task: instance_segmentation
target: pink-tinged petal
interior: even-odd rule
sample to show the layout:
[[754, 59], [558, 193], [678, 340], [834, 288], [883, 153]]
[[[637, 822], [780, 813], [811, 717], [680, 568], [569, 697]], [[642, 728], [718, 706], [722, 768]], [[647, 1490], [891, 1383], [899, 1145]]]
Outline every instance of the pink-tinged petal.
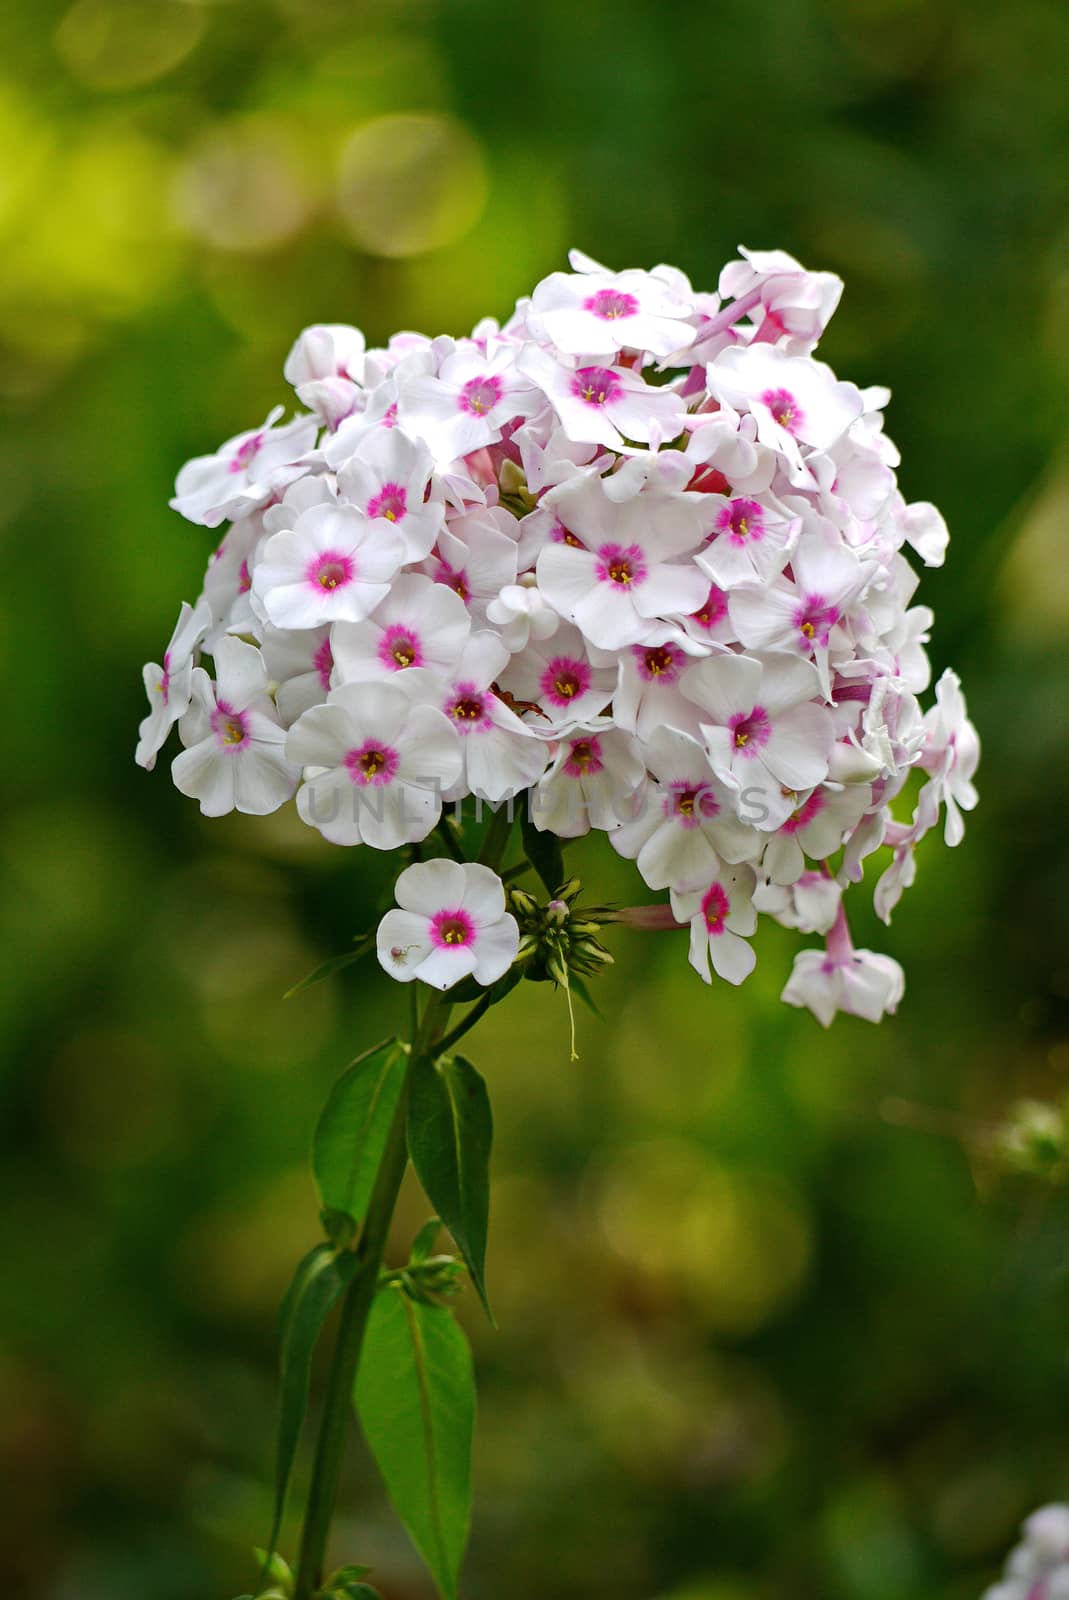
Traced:
[[565, 617], [572, 617], [576, 608], [597, 584], [596, 569], [598, 560], [591, 551], [578, 550], [563, 543], [546, 545], [538, 557], [537, 576], [539, 586], [552, 606]]
[[751, 710], [758, 702], [762, 686], [762, 668], [759, 662], [747, 656], [718, 655], [705, 658], [686, 670], [681, 681], [682, 693], [709, 713], [716, 724], [726, 726], [735, 714]]
[[402, 982], [411, 982], [418, 976], [417, 970], [430, 954], [433, 948], [430, 937], [428, 919], [424, 916], [403, 910], [391, 909], [380, 921], [376, 938], [378, 960], [388, 974]]
[[308, 709], [289, 730], [286, 746], [287, 759], [300, 766], [339, 767], [353, 744], [353, 732], [347, 715], [341, 705], [321, 704]]
[[760, 695], [761, 703], [774, 720], [785, 710], [800, 703], [820, 696], [820, 683], [818, 674], [812, 663], [798, 656], [783, 651], [761, 656], [762, 675]]
[[287, 762], [279, 750], [254, 744], [234, 761], [234, 786], [236, 810], [251, 815], [265, 815], [275, 811], [293, 797], [299, 780], [299, 771]]
[[709, 958], [718, 975], [733, 985], [740, 985], [753, 971], [756, 965], [756, 956], [751, 944], [726, 928], [719, 937], [709, 941]]
[[213, 736], [190, 747], [174, 758], [171, 769], [173, 781], [180, 792], [199, 801], [202, 814], [211, 817], [221, 816], [233, 810], [235, 803], [234, 760], [220, 751]]
[[514, 918], [506, 915], [479, 932], [474, 947], [476, 962], [474, 973], [477, 982], [485, 986], [496, 982], [512, 965], [518, 952], [519, 940], [519, 928]]
[[397, 748], [401, 756], [400, 774], [407, 781], [444, 790], [456, 782], [463, 768], [463, 756], [455, 730], [445, 715], [434, 707], [417, 705], [409, 716], [403, 732], [397, 739]]
[[708, 594], [708, 578], [695, 565], [666, 563], [652, 568], [643, 582], [636, 587], [633, 598], [635, 609], [641, 616], [650, 618], [672, 614], [690, 614], [700, 606]]
[[444, 906], [460, 905], [466, 886], [466, 878], [461, 864], [440, 857], [429, 861], [418, 863], [404, 870], [397, 879], [395, 897], [401, 909], [430, 917]]
[[773, 723], [771, 735], [761, 754], [763, 762], [776, 779], [787, 788], [795, 791], [808, 789], [820, 783], [826, 777], [834, 733], [831, 717], [822, 707], [808, 703], [804, 703], [780, 714]]
[[686, 828], [665, 820], [654, 832], [637, 857], [637, 867], [644, 881], [652, 889], [672, 888], [685, 891], [708, 883], [720, 871], [720, 861], [713, 847], [701, 828]]
[[475, 972], [477, 957], [474, 947], [467, 945], [433, 947], [430, 952], [420, 963], [416, 974], [420, 980], [442, 991], [451, 988], [463, 978]]
[[465, 865], [466, 886], [458, 903], [471, 914], [477, 929], [496, 923], [505, 914], [505, 895], [501, 879], [489, 868], [476, 863]]

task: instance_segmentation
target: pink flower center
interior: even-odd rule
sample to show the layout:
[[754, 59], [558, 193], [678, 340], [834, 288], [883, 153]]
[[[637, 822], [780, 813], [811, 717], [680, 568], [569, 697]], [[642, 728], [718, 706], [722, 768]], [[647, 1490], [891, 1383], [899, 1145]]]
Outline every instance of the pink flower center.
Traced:
[[554, 525], [550, 534], [550, 539], [556, 543], [563, 543], [573, 548], [584, 549], [584, 544], [572, 531], [568, 529], [558, 520]]
[[709, 593], [702, 607], [693, 614], [693, 619], [704, 631], [712, 631], [728, 614], [728, 602], [725, 592], [715, 584], [710, 586]]
[[423, 653], [418, 638], [412, 630], [400, 624], [393, 624], [385, 630], [379, 643], [378, 654], [380, 661], [391, 671], [403, 670], [409, 667], [423, 665]]
[[583, 302], [583, 308], [601, 320], [612, 321], [632, 317], [637, 314], [640, 308], [638, 300], [631, 294], [617, 290], [603, 289], [587, 297]]
[[495, 376], [489, 375], [472, 379], [463, 385], [458, 398], [458, 408], [463, 412], [481, 417], [487, 415], [501, 399], [503, 387], [501, 379]]
[[478, 730], [483, 731], [492, 724], [486, 708], [486, 698], [483, 692], [477, 690], [474, 684], [465, 682], [456, 684], [454, 694], [447, 702], [445, 708], [446, 713], [454, 722], [458, 732], [465, 734]]
[[782, 831], [791, 836], [811, 821], [824, 809], [826, 801], [823, 793], [817, 790], [799, 807], [792, 814], [782, 825]]
[[611, 369], [594, 366], [580, 369], [576, 372], [572, 380], [572, 392], [575, 396], [591, 406], [600, 407], [615, 401], [623, 391], [617, 376]]
[[210, 718], [211, 727], [219, 748], [228, 753], [235, 753], [250, 743], [246, 714], [235, 710], [225, 701], [219, 700]]
[[563, 763], [563, 771], [570, 776], [576, 778], [595, 775], [602, 771], [604, 765], [600, 740], [595, 735], [572, 742], [568, 756]]
[[578, 658], [559, 656], [553, 658], [542, 673], [539, 684], [541, 695], [557, 707], [565, 707], [589, 689], [592, 675], [588, 663]]
[[330, 639], [328, 635], [318, 646], [313, 657], [313, 667], [317, 674], [321, 686], [325, 693], [329, 691], [332, 672], [334, 663]]
[[451, 589], [466, 603], [471, 596], [466, 573], [451, 568], [446, 563], [440, 563], [436, 575], [436, 581], [444, 584]]
[[263, 432], [249, 436], [237, 449], [228, 464], [228, 472], [234, 475], [247, 472], [263, 443]]
[[361, 746], [348, 751], [344, 758], [344, 764], [354, 785], [365, 787], [371, 786], [382, 787], [392, 782], [397, 772], [400, 758], [396, 750], [376, 740], [368, 740]]
[[679, 677], [681, 653], [671, 645], [666, 644], [654, 647], [632, 646], [631, 650], [640, 676], [645, 682], [655, 682], [666, 686], [675, 682]]
[[622, 589], [628, 589], [642, 582], [647, 575], [647, 567], [640, 547], [634, 544], [624, 547], [617, 544], [604, 544], [597, 552], [596, 575], [599, 581], [612, 584]]
[[759, 541], [765, 532], [762, 506], [751, 499], [733, 499], [717, 515], [717, 527], [720, 532], [728, 535], [729, 542], [740, 547], [751, 541]]
[[171, 676], [170, 671], [170, 651], [166, 651], [164, 656], [162, 673], [157, 687], [165, 706], [169, 703], [169, 689]]
[[804, 413], [791, 392], [783, 388], [765, 390], [760, 397], [762, 403], [767, 406], [777, 424], [792, 434], [796, 434], [804, 421]]
[[809, 645], [827, 646], [831, 629], [838, 622], [840, 614], [838, 608], [824, 604], [822, 595], [805, 596], [803, 605], [796, 611], [794, 620], [804, 646]]
[[381, 517], [391, 522], [400, 521], [406, 515], [407, 499], [405, 488], [395, 483], [387, 483], [370, 501], [367, 508], [367, 515], [372, 519]]
[[434, 914], [431, 920], [430, 935], [432, 943], [439, 948], [449, 948], [469, 946], [475, 942], [475, 928], [473, 920], [467, 911], [459, 907], [454, 909], [443, 909]]
[[661, 805], [665, 816], [676, 820], [685, 828], [696, 827], [701, 820], [711, 820], [719, 814], [721, 808], [712, 792], [706, 787], [679, 779], [671, 784], [669, 791]]
[[708, 934], [715, 937], [723, 934], [727, 917], [730, 911], [730, 898], [721, 884], [713, 883], [701, 901], [701, 909]]
[[735, 750], [745, 756], [752, 756], [769, 740], [771, 733], [771, 724], [766, 711], [760, 706], [756, 706], [747, 714], [740, 713], [730, 719], [729, 725]]
[[352, 582], [355, 572], [354, 564], [351, 557], [334, 551], [328, 551], [316, 556], [308, 566], [306, 574], [307, 581], [314, 587], [329, 593]]

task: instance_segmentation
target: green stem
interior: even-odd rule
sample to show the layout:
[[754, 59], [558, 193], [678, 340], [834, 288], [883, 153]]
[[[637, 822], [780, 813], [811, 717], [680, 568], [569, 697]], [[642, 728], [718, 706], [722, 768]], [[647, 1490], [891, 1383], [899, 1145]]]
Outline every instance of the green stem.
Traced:
[[[302, 1536], [293, 1600], [311, 1600], [323, 1579], [324, 1563], [349, 1424], [352, 1391], [393, 1212], [407, 1165], [406, 1122], [409, 1081], [407, 1076], [385, 1148], [356, 1252], [360, 1264], [344, 1298], [328, 1379]], [[451, 1006], [442, 994], [434, 993], [428, 999], [412, 1049], [413, 1058], [431, 1048], [447, 1021]]]
[[514, 820], [511, 801], [506, 801], [493, 813], [485, 835], [479, 857], [479, 862], [498, 870], [506, 848]]
[[[344, 1298], [328, 1378], [299, 1553], [293, 1600], [312, 1600], [323, 1579], [327, 1544], [335, 1506], [349, 1423], [352, 1392], [393, 1213], [407, 1166], [406, 1123], [411, 1062], [433, 1051], [436, 1056], [452, 1007], [443, 993], [430, 993], [411, 1044], [410, 1065], [387, 1141], [356, 1252], [360, 1263]], [[504, 806], [491, 817], [479, 860], [497, 870], [507, 846], [513, 818]], [[451, 1037], [457, 1037], [475, 1022], [485, 1008], [480, 1000]]]

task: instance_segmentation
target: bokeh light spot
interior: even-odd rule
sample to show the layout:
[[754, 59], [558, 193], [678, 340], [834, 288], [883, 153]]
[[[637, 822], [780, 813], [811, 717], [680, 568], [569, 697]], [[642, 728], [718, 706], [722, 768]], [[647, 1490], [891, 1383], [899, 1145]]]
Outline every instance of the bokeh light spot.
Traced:
[[339, 164], [338, 209], [354, 241], [370, 254], [403, 258], [440, 248], [462, 237], [479, 219], [488, 198], [488, 177], [481, 148], [466, 127], [451, 118], [436, 114], [398, 114], [377, 118], [358, 129], [347, 142]]
[[174, 69], [197, 45], [204, 29], [201, 11], [178, 0], [76, 0], [54, 30], [55, 51], [73, 76], [91, 89], [117, 92], [150, 83]]

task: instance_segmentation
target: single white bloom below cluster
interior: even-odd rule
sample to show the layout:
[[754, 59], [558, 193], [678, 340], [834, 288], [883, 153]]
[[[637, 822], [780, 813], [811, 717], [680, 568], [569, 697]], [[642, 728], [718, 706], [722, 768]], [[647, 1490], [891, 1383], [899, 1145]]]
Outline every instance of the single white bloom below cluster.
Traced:
[[[522, 798], [536, 826], [568, 839], [600, 828], [653, 890], [667, 891], [664, 924], [690, 927], [690, 960], [701, 977], [740, 983], [755, 966], [750, 939], [762, 914], [827, 942], [800, 954], [783, 996], [828, 1023], [838, 1010], [875, 1020], [896, 1008], [905, 980], [892, 958], [852, 948], [844, 898], [880, 846], [892, 852], [874, 891], [884, 921], [913, 877], [915, 844], [942, 819], [947, 844], [960, 842], [980, 748], [955, 674], [945, 672], [927, 712], [929, 609], [913, 603], [920, 563], [941, 564], [948, 533], [935, 507], [903, 500], [882, 415], [889, 393], [843, 381], [813, 353], [843, 286], [780, 252], [742, 251], [709, 294], [671, 267], [614, 272], [576, 252], [500, 325], [485, 320], [468, 339], [402, 334], [370, 351], [358, 329], [333, 324], [304, 330], [284, 368], [304, 409], [286, 423], [282, 410], [181, 470], [172, 506], [193, 522], [222, 530], [197, 604], [184, 606], [162, 665], [144, 669], [150, 710], [141, 727], [136, 759], [149, 768], [175, 723], [184, 749], [172, 764], [176, 784], [208, 813], [272, 811], [295, 795], [299, 816], [333, 842], [391, 849], [425, 839], [447, 806], [473, 796], [495, 805]], [[445, 971], [439, 948], [409, 929], [390, 968], [401, 978]], [[891, 811], [914, 771], [920, 775], [907, 820]], [[422, 900], [393, 915], [434, 917]], [[495, 959], [470, 956], [478, 980]]]
[[981, 1600], [1069, 1600], [1069, 1505], [1051, 1504], [1033, 1513], [1023, 1524], [1021, 1541], [1011, 1553], [1007, 1561], [1003, 1580], [987, 1590]]

